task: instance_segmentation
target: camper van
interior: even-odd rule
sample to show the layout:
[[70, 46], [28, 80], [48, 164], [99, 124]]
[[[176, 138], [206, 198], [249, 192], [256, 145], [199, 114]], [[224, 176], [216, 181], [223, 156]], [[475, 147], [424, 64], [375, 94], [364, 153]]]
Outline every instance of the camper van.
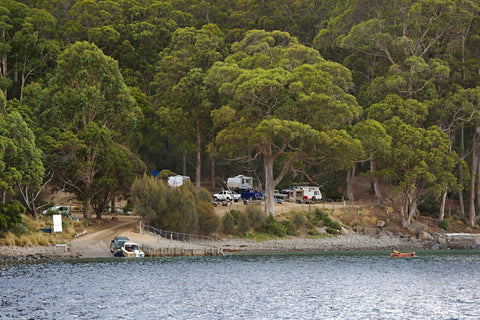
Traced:
[[242, 175], [238, 175], [232, 178], [228, 178], [227, 183], [227, 187], [228, 189], [237, 191], [242, 190], [252, 189], [253, 187], [253, 178], [251, 177], [246, 176]]
[[290, 190], [289, 193], [289, 200], [291, 201], [302, 202], [302, 201], [311, 202], [317, 201], [322, 199], [322, 196], [319, 187], [311, 186], [297, 186]]
[[177, 175], [175, 176], [170, 176], [168, 179], [168, 185], [171, 187], [178, 187], [184, 184], [185, 182], [190, 181], [190, 177], [186, 176]]

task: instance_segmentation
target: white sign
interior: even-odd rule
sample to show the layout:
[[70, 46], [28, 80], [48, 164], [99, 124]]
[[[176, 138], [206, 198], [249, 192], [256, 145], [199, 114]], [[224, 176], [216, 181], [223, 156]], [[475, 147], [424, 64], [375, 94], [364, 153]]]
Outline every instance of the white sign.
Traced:
[[62, 232], [62, 216], [60, 215], [53, 215], [53, 232]]

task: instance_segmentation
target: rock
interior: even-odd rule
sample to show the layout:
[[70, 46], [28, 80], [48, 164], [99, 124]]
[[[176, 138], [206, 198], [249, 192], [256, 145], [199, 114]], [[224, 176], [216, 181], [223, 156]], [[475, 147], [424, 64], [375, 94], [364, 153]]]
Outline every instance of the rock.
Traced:
[[423, 231], [419, 233], [418, 238], [419, 240], [426, 241], [436, 241], [434, 237], [428, 233], [424, 231]]
[[376, 236], [378, 233], [378, 229], [374, 228], [365, 227], [363, 230], [363, 234], [369, 236]]
[[319, 234], [327, 234], [326, 227], [317, 227], [316, 229]]
[[340, 231], [340, 234], [343, 235], [354, 235], [355, 233], [355, 232], [346, 228], [342, 227]]
[[478, 245], [475, 239], [467, 238], [461, 238], [457, 239], [453, 239], [447, 243], [449, 249], [464, 250], [473, 249], [477, 249]]
[[427, 226], [419, 222], [415, 222], [408, 228], [410, 232], [411, 232], [417, 236], [417, 238], [420, 234], [422, 232], [427, 229]]
[[385, 227], [386, 223], [386, 222], [382, 220], [378, 220], [376, 226], [380, 228], [381, 228]]
[[389, 231], [384, 231], [386, 230], [382, 231], [378, 234], [377, 239], [385, 240], [390, 239], [394, 237], [393, 234]]

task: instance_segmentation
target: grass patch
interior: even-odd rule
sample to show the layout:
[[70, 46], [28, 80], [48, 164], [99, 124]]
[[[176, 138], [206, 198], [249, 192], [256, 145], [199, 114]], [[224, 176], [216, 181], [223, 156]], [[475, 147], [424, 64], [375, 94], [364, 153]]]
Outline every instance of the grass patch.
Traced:
[[0, 245], [17, 246], [23, 247], [30, 246], [48, 246], [59, 243], [65, 243], [67, 239], [72, 239], [74, 235], [84, 230], [85, 225], [82, 222], [70, 220], [64, 217], [62, 220], [62, 233], [52, 234], [45, 233], [39, 229], [52, 228], [52, 222], [50, 217], [39, 216], [37, 220], [28, 215], [21, 215], [22, 221], [22, 228], [21, 232], [13, 232], [9, 231], [5, 233], [0, 238]]

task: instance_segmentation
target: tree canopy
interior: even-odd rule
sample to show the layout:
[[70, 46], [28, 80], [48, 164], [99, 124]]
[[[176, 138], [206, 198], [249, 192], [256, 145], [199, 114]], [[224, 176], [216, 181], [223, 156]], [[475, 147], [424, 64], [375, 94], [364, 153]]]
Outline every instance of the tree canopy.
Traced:
[[[252, 175], [271, 201], [274, 188], [307, 181], [328, 190], [340, 190], [351, 200], [354, 196], [348, 187], [357, 173], [368, 175], [374, 184], [389, 183], [407, 200], [398, 209], [404, 211], [407, 225], [419, 196], [431, 194], [444, 203], [447, 194], [460, 202], [460, 217], [466, 214], [462, 203], [467, 202], [470, 225], [477, 224], [480, 153], [478, 149], [478, 84], [480, 76], [480, 4], [478, 0], [380, 1], [369, 0], [335, 1], [157, 1], [31, 1], [5, 0], [0, 3], [0, 185], [3, 201], [16, 199], [25, 187], [39, 191], [45, 184], [75, 192], [85, 205], [87, 218], [95, 210], [98, 216], [121, 193], [128, 193], [129, 186], [138, 174], [166, 169], [193, 177], [197, 190], [207, 185], [218, 189], [228, 177], [240, 174]], [[327, 179], [333, 175], [347, 179], [346, 188], [336, 179]], [[273, 212], [273, 205], [268, 201], [267, 210]], [[379, 201], [386, 197], [376, 190]]]

